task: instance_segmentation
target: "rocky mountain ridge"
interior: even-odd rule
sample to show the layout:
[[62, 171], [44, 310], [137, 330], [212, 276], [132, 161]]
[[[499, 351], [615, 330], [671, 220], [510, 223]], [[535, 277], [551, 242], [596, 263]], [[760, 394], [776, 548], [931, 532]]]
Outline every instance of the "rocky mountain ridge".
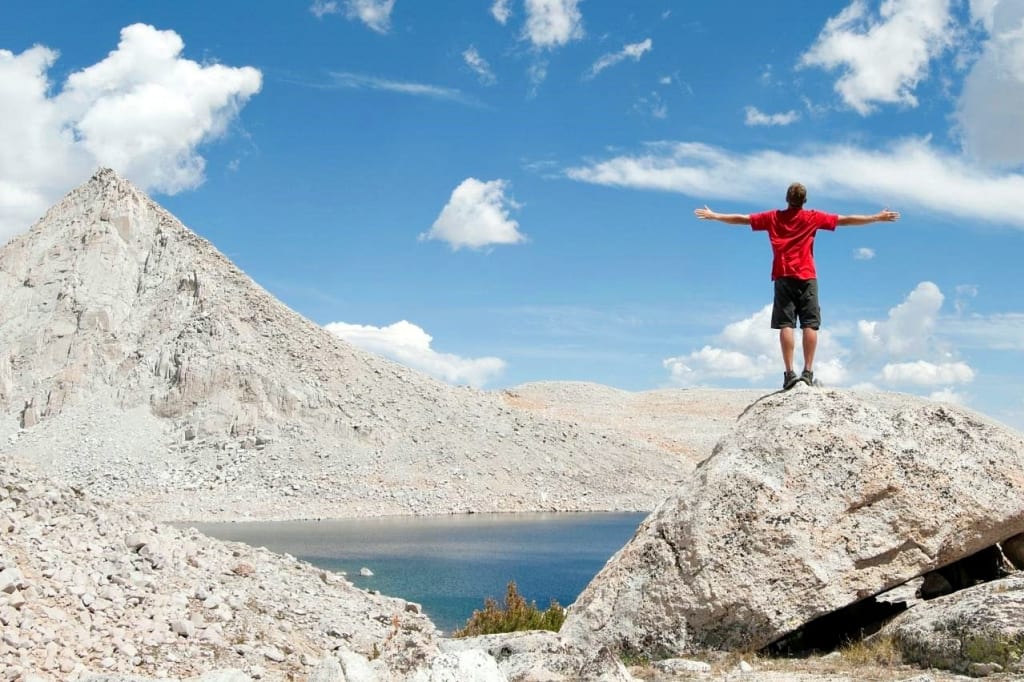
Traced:
[[[163, 519], [310, 518], [479, 511], [640, 510], [653, 508], [694, 465], [693, 447], [639, 440], [610, 427], [522, 408], [510, 395], [450, 386], [349, 345], [278, 302], [213, 247], [112, 170], [101, 170], [50, 210], [30, 231], [0, 248], [0, 406], [0, 450], [43, 466], [50, 475], [109, 497], [133, 497]], [[746, 401], [745, 396], [734, 401], [736, 413]]]

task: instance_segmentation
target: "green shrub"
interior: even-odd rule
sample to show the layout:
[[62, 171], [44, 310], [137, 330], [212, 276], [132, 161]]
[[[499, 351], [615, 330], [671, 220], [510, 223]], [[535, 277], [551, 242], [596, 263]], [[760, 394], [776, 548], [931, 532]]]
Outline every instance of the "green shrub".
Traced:
[[509, 581], [507, 588], [504, 604], [500, 606], [495, 599], [488, 597], [485, 601], [483, 610], [475, 610], [463, 629], [454, 632], [452, 637], [463, 637], [531, 630], [545, 630], [558, 631], [565, 619], [565, 611], [554, 599], [546, 611], [540, 611], [534, 602], [528, 603], [518, 592], [515, 581]]

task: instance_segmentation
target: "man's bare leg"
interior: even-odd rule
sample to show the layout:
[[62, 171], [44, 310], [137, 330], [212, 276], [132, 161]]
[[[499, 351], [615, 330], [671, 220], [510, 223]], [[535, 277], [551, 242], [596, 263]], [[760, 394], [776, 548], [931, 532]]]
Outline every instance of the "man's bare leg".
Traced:
[[813, 371], [813, 363], [815, 355], [818, 338], [818, 330], [807, 327], [802, 328], [802, 344], [804, 363], [804, 369], [807, 371]]
[[793, 372], [793, 362], [795, 347], [795, 342], [794, 329], [790, 327], [784, 327], [780, 329], [780, 342], [781, 350], [786, 372]]

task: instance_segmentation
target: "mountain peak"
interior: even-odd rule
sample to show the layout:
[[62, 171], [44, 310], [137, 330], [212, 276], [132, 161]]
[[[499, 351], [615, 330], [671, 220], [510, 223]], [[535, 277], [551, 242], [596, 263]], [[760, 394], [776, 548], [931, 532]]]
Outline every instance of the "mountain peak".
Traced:
[[[163, 518], [241, 518], [253, 512], [254, 498], [262, 511], [292, 518], [390, 513], [449, 513], [460, 510], [643, 509], [664, 496], [681, 473], [679, 459], [648, 445], [582, 431], [575, 424], [553, 423], [511, 407], [497, 395], [453, 387], [349, 345], [278, 302], [208, 243], [113, 170], [103, 169], [57, 204], [28, 232], [0, 249], [0, 405], [25, 430], [10, 442], [0, 433], [0, 446], [42, 463], [59, 479], [96, 488], [99, 493], [143, 499]], [[512, 472], [511, 463], [545, 473], [542, 478]], [[640, 483], [633, 480], [638, 467], [651, 475]]]

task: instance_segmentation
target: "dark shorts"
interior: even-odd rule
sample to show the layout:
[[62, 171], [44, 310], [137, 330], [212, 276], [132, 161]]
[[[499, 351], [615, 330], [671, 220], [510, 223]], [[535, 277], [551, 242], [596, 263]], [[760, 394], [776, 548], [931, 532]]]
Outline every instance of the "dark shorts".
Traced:
[[799, 318], [800, 328], [818, 329], [820, 325], [820, 309], [818, 297], [818, 284], [816, 279], [803, 280], [787, 277], [780, 277], [774, 281], [774, 303], [771, 321], [771, 327], [775, 329], [796, 327]]

